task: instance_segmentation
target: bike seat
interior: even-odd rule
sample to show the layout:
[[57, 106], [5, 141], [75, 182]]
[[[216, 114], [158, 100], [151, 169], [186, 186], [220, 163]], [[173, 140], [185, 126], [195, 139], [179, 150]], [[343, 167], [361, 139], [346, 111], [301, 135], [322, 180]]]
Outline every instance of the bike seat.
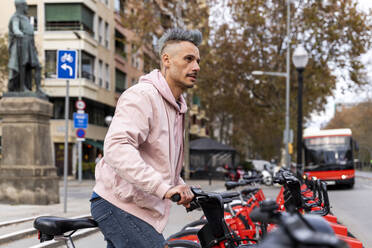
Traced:
[[90, 218], [85, 218], [71, 219], [59, 217], [51, 216], [43, 216], [35, 219], [34, 224], [34, 228], [40, 231], [41, 233], [55, 236], [62, 235], [67, 232], [80, 229], [97, 227], [97, 222]]
[[248, 195], [248, 194], [257, 192], [259, 189], [260, 188], [246, 188], [242, 190], [241, 189], [241, 193], [244, 195]]
[[225, 186], [227, 190], [235, 188], [241, 185], [237, 182], [231, 181], [227, 181], [226, 183], [225, 181]]

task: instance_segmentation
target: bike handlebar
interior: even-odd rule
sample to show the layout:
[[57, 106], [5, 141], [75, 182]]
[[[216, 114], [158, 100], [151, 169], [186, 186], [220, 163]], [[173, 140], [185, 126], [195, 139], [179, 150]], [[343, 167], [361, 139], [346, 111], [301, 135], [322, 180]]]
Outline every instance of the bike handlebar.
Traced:
[[[194, 195], [193, 199], [190, 203], [190, 207], [186, 209], [188, 213], [189, 212], [196, 209], [200, 207], [198, 203], [198, 199], [205, 198], [216, 197], [214, 196], [219, 195], [225, 203], [231, 202], [233, 198], [238, 197], [240, 194], [237, 192], [206, 192], [199, 188], [193, 187], [192, 187], [190, 188]], [[181, 199], [181, 195], [178, 193], [173, 194], [170, 199], [174, 202], [179, 202]]]
[[181, 197], [179, 193], [175, 193], [177, 194], [172, 195], [170, 199], [171, 199], [171, 201], [175, 202], [179, 202], [181, 199]]

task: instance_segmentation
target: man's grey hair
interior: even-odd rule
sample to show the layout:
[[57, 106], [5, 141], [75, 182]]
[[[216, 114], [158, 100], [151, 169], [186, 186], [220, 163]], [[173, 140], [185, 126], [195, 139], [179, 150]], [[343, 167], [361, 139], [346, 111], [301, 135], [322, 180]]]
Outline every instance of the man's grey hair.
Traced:
[[160, 58], [162, 54], [164, 49], [168, 43], [172, 42], [176, 42], [187, 41], [192, 43], [197, 47], [201, 44], [202, 40], [202, 35], [200, 31], [198, 30], [187, 30], [177, 28], [171, 29], [170, 29], [165, 32], [162, 37], [158, 40], [158, 44], [157, 48]]

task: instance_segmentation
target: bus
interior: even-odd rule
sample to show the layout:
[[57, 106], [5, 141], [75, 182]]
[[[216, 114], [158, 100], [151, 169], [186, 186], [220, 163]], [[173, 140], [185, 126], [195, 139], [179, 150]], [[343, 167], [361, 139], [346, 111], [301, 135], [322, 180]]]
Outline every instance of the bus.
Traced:
[[309, 177], [314, 177], [323, 180], [329, 185], [346, 185], [350, 188], [354, 187], [355, 179], [355, 171], [354, 160], [355, 152], [357, 149], [357, 143], [353, 140], [351, 129], [330, 129], [326, 130], [305, 130], [304, 133], [303, 138], [305, 158], [304, 169], [304, 174]]

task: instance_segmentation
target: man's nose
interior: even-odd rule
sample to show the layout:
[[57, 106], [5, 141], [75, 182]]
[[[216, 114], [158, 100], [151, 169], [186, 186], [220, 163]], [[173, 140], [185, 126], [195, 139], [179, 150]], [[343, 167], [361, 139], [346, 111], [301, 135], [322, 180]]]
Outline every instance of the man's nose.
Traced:
[[193, 71], [200, 71], [200, 67], [198, 63], [195, 61], [193, 67]]

